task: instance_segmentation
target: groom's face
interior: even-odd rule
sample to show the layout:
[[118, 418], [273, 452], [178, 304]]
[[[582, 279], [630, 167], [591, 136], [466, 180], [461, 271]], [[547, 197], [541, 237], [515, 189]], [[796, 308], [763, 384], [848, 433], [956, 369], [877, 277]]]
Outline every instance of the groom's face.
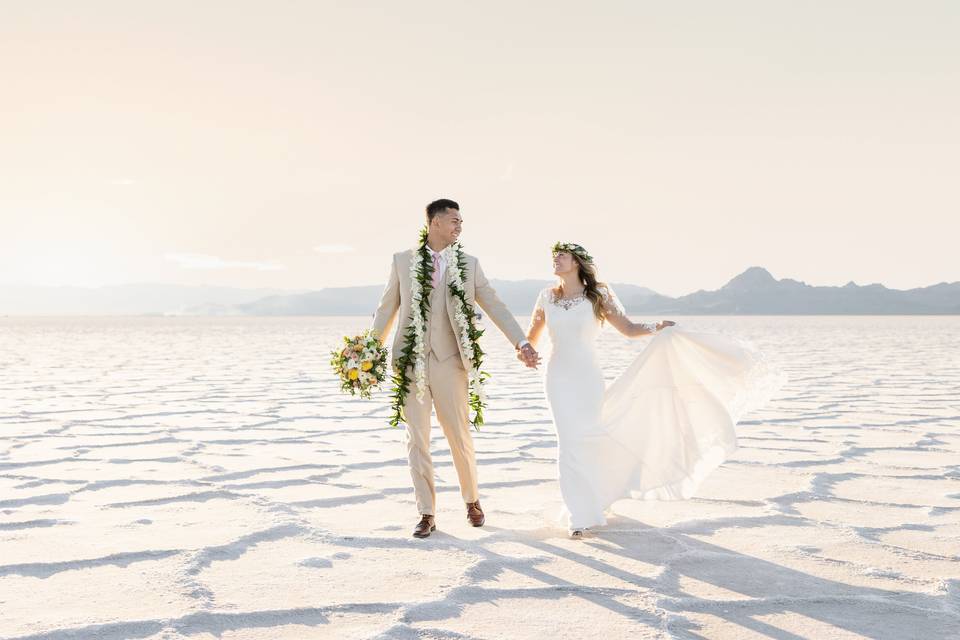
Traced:
[[444, 213], [437, 215], [432, 222], [439, 238], [448, 245], [457, 241], [462, 230], [462, 217], [458, 209], [447, 208]]

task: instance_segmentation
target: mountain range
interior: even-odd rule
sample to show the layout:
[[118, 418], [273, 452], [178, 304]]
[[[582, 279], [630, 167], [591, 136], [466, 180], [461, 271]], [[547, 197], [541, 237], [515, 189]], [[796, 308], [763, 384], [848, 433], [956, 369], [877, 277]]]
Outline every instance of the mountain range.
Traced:
[[794, 315], [813, 314], [862, 315], [960, 314], [960, 282], [944, 283], [906, 290], [889, 289], [881, 284], [858, 285], [851, 281], [842, 286], [814, 286], [792, 279], [776, 279], [763, 267], [751, 267], [732, 279], [719, 289], [711, 291], [702, 290], [676, 298], [654, 295], [627, 309], [634, 312], [686, 315]]
[[[0, 315], [68, 315], [307, 316], [368, 316], [375, 310], [383, 289], [382, 285], [319, 289], [315, 291], [145, 284], [133, 284], [98, 288], [61, 287], [0, 286]], [[750, 267], [715, 291], [700, 290], [674, 299], [638, 285], [613, 283], [612, 287], [629, 312], [683, 315], [773, 315], [835, 314], [844, 315], [939, 314], [960, 314], [960, 282], [944, 283], [906, 290], [890, 289], [880, 284], [858, 285], [852, 281], [843, 286], [815, 286], [791, 279], [776, 279], [763, 267]], [[492, 280], [492, 284], [509, 309], [519, 316], [528, 315], [539, 291], [553, 283], [546, 280]]]
[[182, 314], [201, 315], [205, 308], [214, 311], [276, 295], [295, 295], [302, 292], [269, 288], [253, 289], [213, 286], [194, 286], [146, 283], [97, 287], [0, 285], [0, 315], [175, 315]]

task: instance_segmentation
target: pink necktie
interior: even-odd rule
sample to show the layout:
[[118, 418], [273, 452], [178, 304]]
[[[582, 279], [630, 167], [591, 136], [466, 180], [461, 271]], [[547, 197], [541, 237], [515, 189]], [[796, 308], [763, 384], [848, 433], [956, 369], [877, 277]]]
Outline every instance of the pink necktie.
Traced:
[[440, 283], [440, 253], [433, 253], [433, 265], [432, 284], [435, 289]]

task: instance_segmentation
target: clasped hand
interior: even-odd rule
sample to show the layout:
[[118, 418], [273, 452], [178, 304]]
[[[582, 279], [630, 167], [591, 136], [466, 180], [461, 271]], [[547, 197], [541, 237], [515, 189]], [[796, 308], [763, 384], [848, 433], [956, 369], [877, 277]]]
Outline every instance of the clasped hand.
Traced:
[[522, 361], [527, 367], [536, 369], [541, 362], [541, 357], [533, 347], [529, 343], [517, 350], [517, 354], [518, 360]]

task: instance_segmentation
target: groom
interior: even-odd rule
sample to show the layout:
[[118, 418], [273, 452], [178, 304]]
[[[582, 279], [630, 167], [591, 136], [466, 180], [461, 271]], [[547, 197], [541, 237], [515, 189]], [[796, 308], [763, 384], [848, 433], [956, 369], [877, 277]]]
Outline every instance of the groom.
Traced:
[[[431, 409], [435, 408], [438, 420], [448, 441], [466, 508], [468, 521], [474, 526], [483, 526], [485, 518], [479, 502], [475, 452], [470, 429], [468, 395], [468, 371], [471, 366], [469, 356], [465, 353], [454, 317], [457, 301], [446, 284], [446, 270], [459, 265], [446, 263], [445, 248], [457, 241], [462, 229], [462, 219], [457, 202], [442, 198], [426, 206], [428, 232], [426, 244], [433, 263], [433, 287], [430, 294], [428, 316], [423, 333], [426, 387], [422, 402], [417, 401], [415, 383], [411, 378], [404, 405], [408, 459], [420, 520], [412, 534], [419, 538], [428, 537], [435, 528], [436, 491], [430, 447]], [[409, 250], [394, 254], [389, 278], [374, 318], [372, 330], [383, 341], [388, 334], [399, 310], [400, 320], [393, 344], [391, 360], [395, 369], [400, 358], [411, 317], [411, 261], [415, 259], [416, 250]], [[516, 348], [527, 367], [536, 368], [540, 357], [525, 338], [524, 332], [490, 285], [475, 257], [464, 254], [465, 262], [463, 288], [467, 302], [472, 306], [479, 305]]]

